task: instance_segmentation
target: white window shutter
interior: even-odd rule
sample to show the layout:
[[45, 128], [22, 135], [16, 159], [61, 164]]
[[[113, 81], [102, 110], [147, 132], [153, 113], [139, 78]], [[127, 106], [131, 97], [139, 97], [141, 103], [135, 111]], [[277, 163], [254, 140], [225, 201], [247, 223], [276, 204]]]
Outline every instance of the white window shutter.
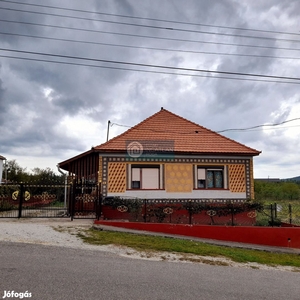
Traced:
[[132, 168], [132, 181], [140, 181], [140, 168]]
[[198, 180], [205, 180], [205, 169], [198, 168]]
[[142, 171], [142, 189], [159, 189], [159, 168], [143, 168]]

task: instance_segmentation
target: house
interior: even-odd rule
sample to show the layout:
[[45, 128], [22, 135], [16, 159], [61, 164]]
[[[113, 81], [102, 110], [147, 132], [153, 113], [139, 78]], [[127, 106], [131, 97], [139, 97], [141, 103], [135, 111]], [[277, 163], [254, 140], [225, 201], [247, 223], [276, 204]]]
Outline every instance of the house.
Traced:
[[0, 155], [0, 185], [2, 183], [2, 179], [3, 169], [3, 161], [7, 159], [6, 158]]
[[260, 151], [253, 149], [190, 121], [165, 109], [161, 108], [158, 112], [116, 137], [103, 144], [92, 148], [88, 151], [60, 163], [59, 167], [65, 170], [79, 182], [99, 183], [103, 197], [112, 197], [117, 196], [129, 198], [154, 199], [202, 199], [212, 201], [241, 201], [254, 198], [253, 161], [253, 157], [259, 155]]

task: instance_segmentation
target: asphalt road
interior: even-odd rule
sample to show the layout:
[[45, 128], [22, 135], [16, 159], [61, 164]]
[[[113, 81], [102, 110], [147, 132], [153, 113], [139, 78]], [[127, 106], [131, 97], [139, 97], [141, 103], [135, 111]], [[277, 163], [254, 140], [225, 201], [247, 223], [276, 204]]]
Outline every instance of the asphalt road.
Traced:
[[[225, 266], [214, 266], [195, 263], [188, 263], [161, 261], [153, 261], [124, 257], [106, 252], [90, 250], [22, 243], [0, 242], [1, 255], [0, 260], [0, 300], [3, 296], [5, 291], [24, 292], [28, 291], [33, 296], [29, 299], [49, 300], [90, 299], [153, 299], [226, 299], [230, 300], [237, 299], [270, 299], [275, 300], [279, 299], [300, 300], [300, 275], [296, 272], [251, 269]], [[19, 299], [17, 298], [4, 298], [8, 299]]]

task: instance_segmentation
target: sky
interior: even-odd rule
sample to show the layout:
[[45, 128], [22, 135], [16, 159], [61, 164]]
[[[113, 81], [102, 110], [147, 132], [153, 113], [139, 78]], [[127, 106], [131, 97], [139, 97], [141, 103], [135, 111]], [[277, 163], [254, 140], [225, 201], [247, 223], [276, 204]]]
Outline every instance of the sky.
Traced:
[[235, 0], [85, 0], [46, 0], [41, 2], [36, 0], [0, 1], [0, 154], [10, 160], [14, 159], [29, 172], [34, 168], [52, 168], [55, 172], [58, 163], [106, 142], [109, 119], [109, 138], [116, 136], [158, 111], [161, 107], [203, 126], [262, 152], [259, 156], [254, 158], [254, 178], [290, 178], [300, 175], [299, 145], [300, 139], [300, 0], [290, 0], [241, 1]]

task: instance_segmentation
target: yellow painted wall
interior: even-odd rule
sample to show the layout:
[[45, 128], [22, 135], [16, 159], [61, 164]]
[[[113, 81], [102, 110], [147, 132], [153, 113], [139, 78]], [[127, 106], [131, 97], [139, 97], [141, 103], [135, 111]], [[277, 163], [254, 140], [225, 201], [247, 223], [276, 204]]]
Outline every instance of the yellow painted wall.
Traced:
[[124, 163], [114, 162], [110, 162], [108, 165], [108, 192], [113, 193], [121, 193], [126, 191], [126, 164]]
[[192, 192], [193, 188], [193, 165], [191, 164], [166, 164], [165, 167], [165, 188], [166, 192], [179, 192], [188, 193]]
[[229, 172], [229, 188], [231, 192], [246, 192], [246, 182], [245, 165], [241, 164], [232, 164], [228, 166]]

